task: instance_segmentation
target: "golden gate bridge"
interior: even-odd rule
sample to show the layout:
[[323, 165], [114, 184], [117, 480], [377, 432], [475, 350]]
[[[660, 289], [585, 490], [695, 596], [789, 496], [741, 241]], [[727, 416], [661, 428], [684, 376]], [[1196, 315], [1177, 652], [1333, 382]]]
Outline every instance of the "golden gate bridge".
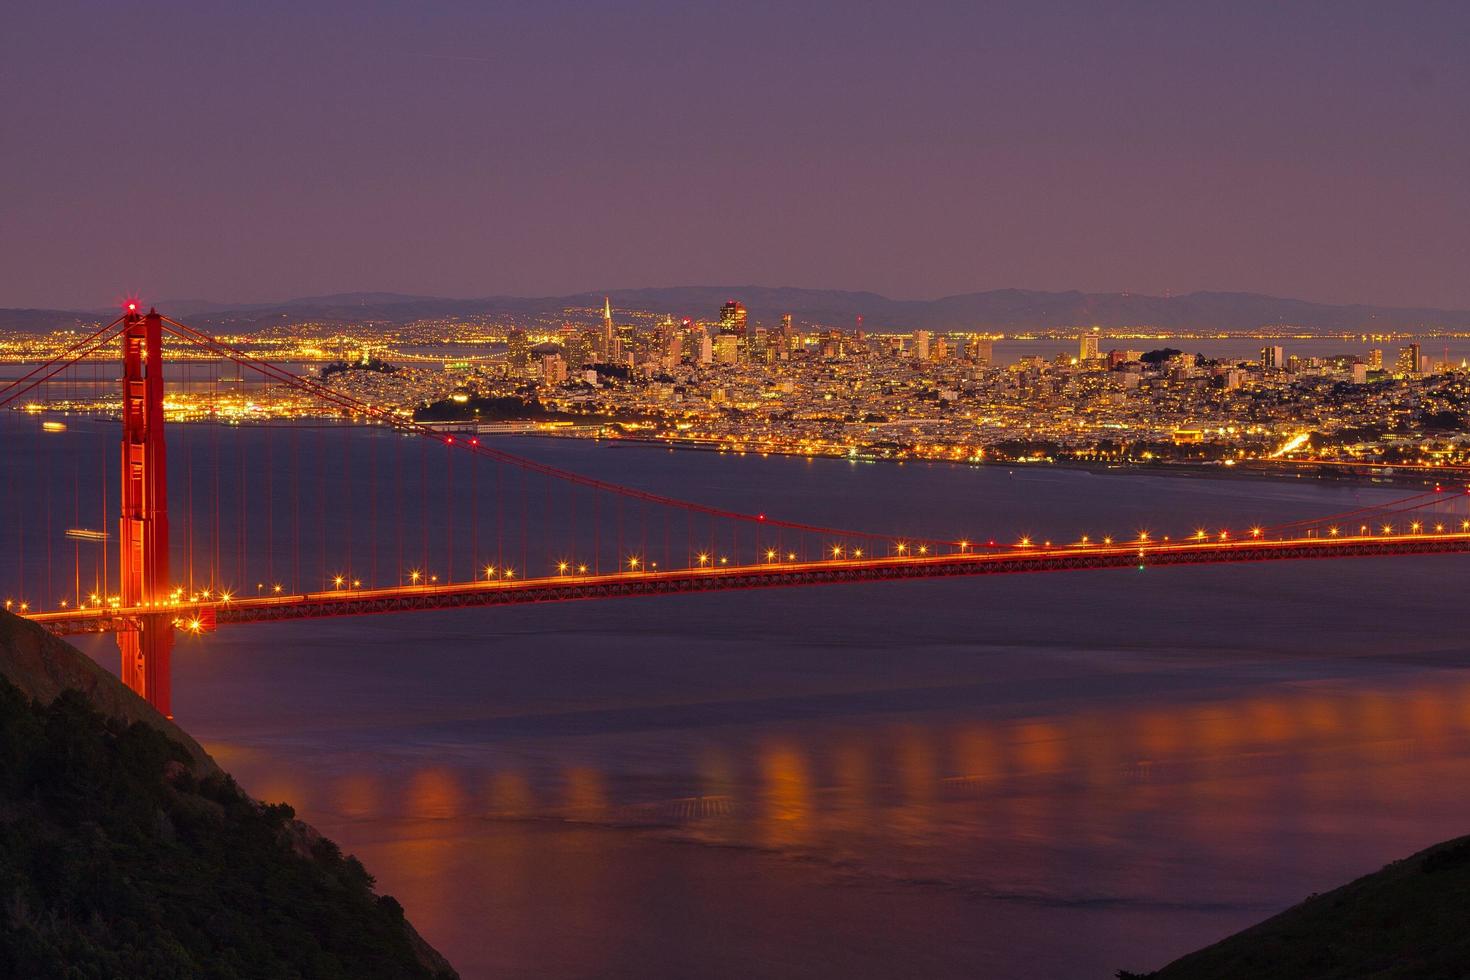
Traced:
[[[5, 606], [60, 635], [107, 631], [117, 636], [123, 681], [167, 715], [171, 711], [170, 658], [176, 635], [256, 622], [593, 599], [967, 576], [1311, 559], [1444, 554], [1470, 551], [1466, 488], [1439, 487], [1376, 504], [1269, 526], [1203, 527], [1173, 538], [1142, 531], [1124, 538], [973, 540], [837, 528], [707, 505], [583, 475], [490, 445], [471, 433], [443, 431], [345, 389], [252, 357], [174, 319], [130, 306], [126, 313], [0, 388], [0, 409], [120, 417], [122, 450], [90, 480], [72, 453], [71, 520], [98, 513], [103, 528], [54, 533], [66, 510], [61, 478], [44, 450], [45, 517], [22, 505], [4, 508], [16, 522], [17, 553], [0, 568]], [[169, 396], [164, 341], [207, 356], [208, 376], [184, 375]], [[259, 412], [234, 383], [245, 371], [287, 412]], [[121, 346], [120, 407], [116, 379], [98, 356], [115, 343]], [[364, 449], [351, 438], [369, 428], [388, 437]], [[248, 457], [242, 441], [247, 433], [259, 436]], [[236, 377], [221, 378], [218, 365], [231, 365]]]

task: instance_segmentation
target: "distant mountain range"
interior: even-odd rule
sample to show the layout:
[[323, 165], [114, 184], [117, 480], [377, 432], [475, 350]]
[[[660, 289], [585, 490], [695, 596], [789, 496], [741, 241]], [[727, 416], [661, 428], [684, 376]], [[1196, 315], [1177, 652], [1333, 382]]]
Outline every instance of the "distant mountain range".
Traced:
[[[783, 313], [792, 313], [798, 324], [853, 328], [861, 315], [865, 329], [980, 329], [1008, 331], [1086, 326], [1109, 328], [1144, 326], [1178, 330], [1244, 330], [1279, 324], [1317, 332], [1470, 329], [1470, 311], [1327, 304], [1239, 292], [1200, 292], [1164, 297], [1125, 293], [1052, 292], [1008, 289], [969, 293], [928, 300], [897, 300], [870, 292], [750, 286], [696, 286], [611, 290], [550, 297], [489, 296], [470, 300], [376, 292], [350, 293], [294, 299], [279, 303], [235, 304], [201, 300], [162, 301], [156, 305], [162, 310], [202, 328], [244, 330], [303, 320], [349, 323], [376, 322], [402, 324], [428, 318], [518, 314], [555, 314], [567, 308], [600, 308], [604, 295], [611, 297], [615, 311], [641, 310], [712, 321], [725, 301], [734, 297], [746, 305], [752, 321], [775, 326]], [[105, 311], [0, 309], [0, 331], [41, 331], [96, 322]]]

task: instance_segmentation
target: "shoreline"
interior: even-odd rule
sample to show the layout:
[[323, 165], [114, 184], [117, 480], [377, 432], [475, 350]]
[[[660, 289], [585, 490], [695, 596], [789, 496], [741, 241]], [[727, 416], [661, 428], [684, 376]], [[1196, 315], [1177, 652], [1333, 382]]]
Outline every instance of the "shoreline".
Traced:
[[741, 449], [687, 440], [653, 437], [589, 435], [540, 431], [502, 434], [519, 438], [540, 438], [631, 445], [637, 447], [662, 448], [671, 451], [716, 453], [722, 455], [756, 455], [894, 465], [937, 464], [975, 468], [1065, 469], [1100, 475], [1149, 475], [1188, 478], [1245, 479], [1281, 482], [1305, 479], [1385, 487], [1450, 485], [1461, 482], [1470, 487], [1470, 473], [1446, 466], [1440, 472], [1411, 470], [1401, 465], [1369, 463], [1347, 464], [1334, 462], [1278, 463], [1262, 459], [1227, 466], [1222, 463], [1153, 461], [1148, 462], [1092, 463], [1076, 460], [1054, 461], [1004, 461], [932, 458], [895, 458], [827, 452], [798, 452], [766, 447]]

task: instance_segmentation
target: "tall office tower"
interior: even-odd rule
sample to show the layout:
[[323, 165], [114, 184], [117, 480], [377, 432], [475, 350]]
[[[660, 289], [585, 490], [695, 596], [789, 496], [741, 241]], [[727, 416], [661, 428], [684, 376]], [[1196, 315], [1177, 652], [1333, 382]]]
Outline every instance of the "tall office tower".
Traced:
[[1420, 374], [1422, 366], [1420, 344], [1414, 343], [1400, 349], [1397, 367], [1397, 373], [1410, 376]]
[[569, 368], [579, 367], [589, 360], [589, 353], [586, 346], [584, 333], [573, 324], [564, 324], [560, 329], [558, 335], [558, 342], [563, 349], [566, 362]]
[[1368, 354], [1367, 366], [1369, 370], [1382, 370], [1383, 366], [1383, 350], [1374, 348], [1370, 350]]
[[531, 360], [530, 345], [525, 331], [518, 328], [512, 328], [507, 334], [507, 360], [508, 374], [513, 377], [525, 377], [529, 371]]
[[1263, 370], [1279, 370], [1285, 366], [1285, 360], [1283, 348], [1278, 345], [1262, 347], [1260, 354], [1260, 364]]
[[981, 366], [990, 366], [993, 358], [993, 342], [989, 339], [981, 339], [977, 338], [969, 341], [966, 351], [969, 360]]
[[930, 332], [925, 330], [917, 330], [912, 333], [911, 354], [917, 360], [928, 360], [930, 355]]
[[789, 341], [793, 333], [793, 316], [790, 312], [782, 315], [781, 320], [781, 336]]
[[761, 364], [767, 363], [770, 350], [769, 332], [765, 327], [757, 326], [754, 330], [748, 345], [748, 359], [753, 363]]
[[713, 353], [715, 361], [721, 364], [732, 365], [738, 363], [739, 347], [739, 337], [732, 333], [721, 333], [713, 342]]
[[566, 359], [559, 353], [551, 352], [538, 355], [540, 371], [540, 378], [542, 383], [549, 386], [564, 383], [568, 377], [568, 369]]
[[599, 353], [608, 361], [614, 360], [615, 348], [615, 331], [609, 297], [605, 297], [605, 302], [602, 320], [602, 341]]
[[1096, 327], [1091, 330], [1085, 331], [1080, 335], [1079, 354], [1079, 360], [1083, 362], [1097, 359], [1099, 355], [1099, 343], [1100, 335]]
[[707, 365], [713, 362], [713, 342], [709, 332], [701, 326], [698, 330], [698, 339], [697, 362], [702, 365]]
[[744, 337], [746, 333], [747, 319], [747, 310], [742, 304], [732, 298], [720, 308], [720, 333], [740, 337]]

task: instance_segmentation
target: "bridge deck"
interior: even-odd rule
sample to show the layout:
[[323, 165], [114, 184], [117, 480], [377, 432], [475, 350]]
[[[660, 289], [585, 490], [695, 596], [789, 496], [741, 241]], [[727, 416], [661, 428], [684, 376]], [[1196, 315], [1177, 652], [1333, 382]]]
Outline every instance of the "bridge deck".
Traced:
[[341, 590], [172, 604], [165, 607], [93, 608], [34, 613], [28, 617], [59, 634], [134, 630], [142, 615], [172, 614], [182, 630], [206, 630], [211, 620], [217, 625], [530, 603], [929, 578], [1243, 562], [1470, 553], [1470, 533], [1413, 534], [1279, 540], [1199, 541], [1026, 548], [942, 555], [784, 562], [754, 565], [536, 578]]

